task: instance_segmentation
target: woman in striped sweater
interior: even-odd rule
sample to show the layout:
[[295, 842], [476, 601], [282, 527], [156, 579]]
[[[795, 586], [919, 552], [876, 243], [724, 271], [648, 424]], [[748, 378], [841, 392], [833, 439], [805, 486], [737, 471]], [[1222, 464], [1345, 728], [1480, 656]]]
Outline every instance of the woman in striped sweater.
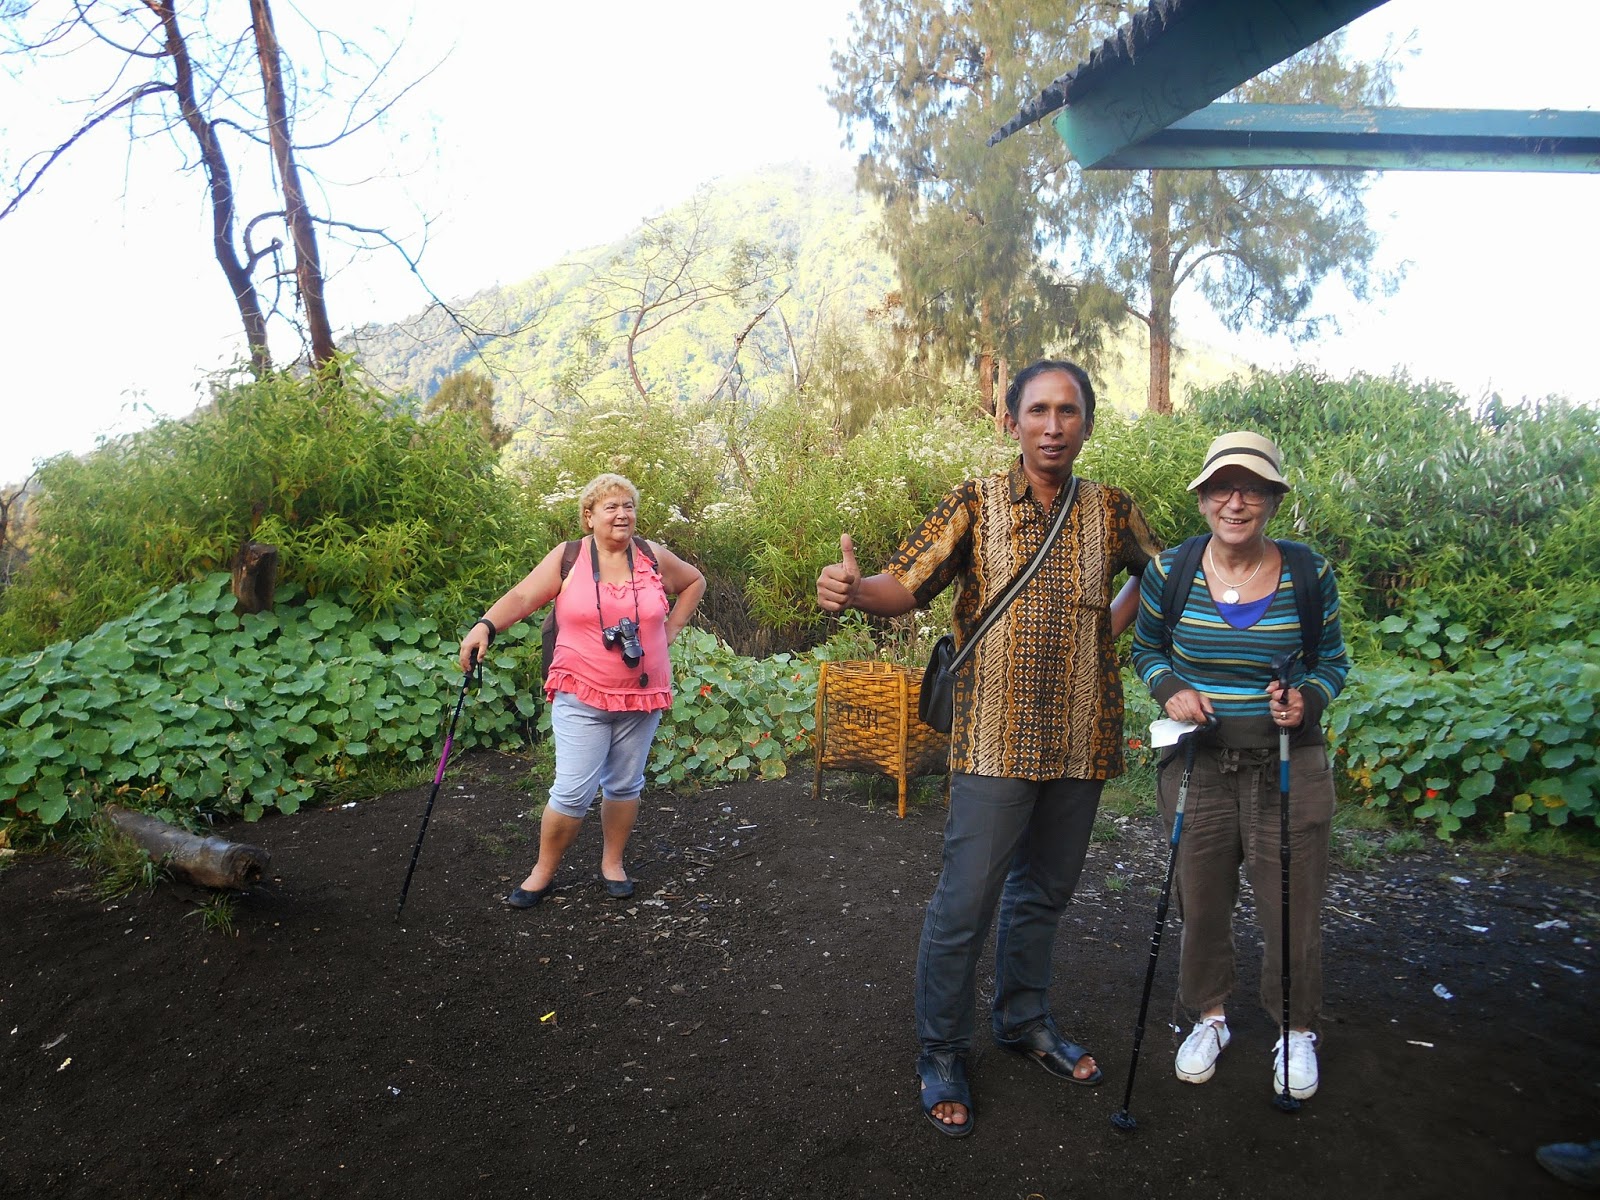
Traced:
[[[1183, 924], [1179, 999], [1194, 1026], [1175, 1057], [1178, 1079], [1197, 1084], [1209, 1080], [1230, 1037], [1224, 1008], [1235, 984], [1232, 921], [1242, 864], [1248, 875], [1265, 944], [1259, 999], [1276, 1021], [1281, 1014], [1281, 930], [1279, 730], [1290, 730], [1291, 991], [1287, 1056], [1288, 1092], [1296, 1099], [1309, 1098], [1318, 1088], [1316, 1045], [1321, 1003], [1321, 914], [1336, 793], [1319, 719], [1342, 687], [1349, 665], [1340, 629], [1337, 585], [1326, 559], [1298, 548], [1316, 576], [1302, 585], [1320, 589], [1321, 634], [1303, 634], [1289, 561], [1296, 547], [1275, 542], [1265, 532], [1289, 488], [1277, 445], [1261, 435], [1237, 431], [1213, 440], [1199, 475], [1188, 485], [1212, 531], [1196, 564], [1186, 600], [1170, 629], [1162, 598], [1179, 549], [1168, 550], [1143, 573], [1133, 652], [1135, 667], [1168, 718], [1199, 723], [1214, 715], [1216, 727], [1201, 734], [1185, 810], [1175, 880]], [[1170, 831], [1180, 765], [1169, 759], [1157, 782], [1161, 811]], [[1277, 684], [1273, 661], [1288, 652], [1303, 652], [1290, 669], [1290, 687]], [[1274, 1092], [1284, 1091], [1284, 1038], [1274, 1049]]]

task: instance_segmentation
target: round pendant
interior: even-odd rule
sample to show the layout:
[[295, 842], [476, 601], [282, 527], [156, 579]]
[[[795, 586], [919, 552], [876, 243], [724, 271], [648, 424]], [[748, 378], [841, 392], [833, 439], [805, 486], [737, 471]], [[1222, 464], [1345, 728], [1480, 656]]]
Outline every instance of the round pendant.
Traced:
[[1222, 598], [1223, 602], [1229, 604], [1238, 604], [1240, 599], [1239, 592], [1235, 589], [1230, 587], [1224, 591]]

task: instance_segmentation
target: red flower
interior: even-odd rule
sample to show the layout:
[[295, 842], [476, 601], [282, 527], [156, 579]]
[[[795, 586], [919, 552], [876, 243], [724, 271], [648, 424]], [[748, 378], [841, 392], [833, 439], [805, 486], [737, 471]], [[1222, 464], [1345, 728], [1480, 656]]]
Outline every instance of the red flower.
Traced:
[[700, 687], [699, 692], [702, 697], [708, 697], [711, 693], [712, 689], [710, 685], [707, 684]]
[[1430, 800], [1437, 798], [1439, 793], [1436, 789], [1428, 788], [1425, 792], [1426, 798]]
[[1142, 740], [1138, 738], [1128, 738], [1128, 746], [1132, 749], [1136, 750], [1142, 748]]

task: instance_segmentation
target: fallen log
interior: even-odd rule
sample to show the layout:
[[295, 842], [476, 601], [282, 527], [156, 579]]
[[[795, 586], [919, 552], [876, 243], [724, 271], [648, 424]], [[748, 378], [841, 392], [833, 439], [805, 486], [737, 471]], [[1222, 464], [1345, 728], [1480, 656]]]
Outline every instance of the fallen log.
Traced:
[[271, 861], [269, 851], [257, 846], [231, 842], [219, 837], [201, 837], [147, 815], [108, 804], [104, 812], [113, 825], [146, 851], [154, 861], [168, 869], [174, 875], [199, 886], [221, 889], [242, 889], [261, 880]]

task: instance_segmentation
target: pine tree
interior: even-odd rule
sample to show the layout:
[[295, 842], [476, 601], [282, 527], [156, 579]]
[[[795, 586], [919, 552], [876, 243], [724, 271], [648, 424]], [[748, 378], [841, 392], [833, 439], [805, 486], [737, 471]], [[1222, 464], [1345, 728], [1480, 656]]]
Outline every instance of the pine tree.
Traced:
[[1068, 278], [1048, 249], [1060, 246], [1056, 233], [1065, 223], [1065, 156], [1053, 131], [1035, 126], [990, 149], [985, 140], [1016, 108], [1017, 97], [1033, 93], [1072, 65], [1117, 9], [1110, 5], [1086, 5], [1065, 15], [1035, 0], [975, 0], [943, 5], [930, 0], [863, 0], [848, 48], [833, 55], [838, 84], [829, 97], [846, 122], [866, 127], [869, 141], [858, 165], [858, 186], [884, 203], [884, 244], [899, 270], [904, 316], [935, 363], [975, 365], [986, 408], [1016, 357], [1033, 357], [1043, 345], [1064, 340], [1091, 352], [1109, 305]]
[[[1359, 298], [1367, 295], [1376, 245], [1361, 199], [1371, 174], [1345, 171], [1218, 171], [1082, 172], [1048, 123], [1034, 124], [988, 148], [985, 140], [1029, 98], [1086, 58], [1135, 8], [1134, 4], [1021, 0], [863, 0], [848, 47], [833, 57], [839, 86], [829, 96], [847, 123], [868, 131], [857, 183], [885, 204], [884, 240], [900, 271], [907, 318], [938, 357], [977, 364], [981, 388], [1004, 380], [1009, 360], [1060, 347], [1090, 360], [1104, 330], [1126, 316], [1142, 321], [1151, 336], [1149, 407], [1169, 411], [1173, 298], [1192, 283], [1230, 326], [1314, 335], [1320, 322], [1309, 314], [1317, 284], [1336, 271]], [[1234, 100], [1382, 104], [1389, 97], [1389, 70], [1347, 63], [1336, 35], [1241, 88]]]

